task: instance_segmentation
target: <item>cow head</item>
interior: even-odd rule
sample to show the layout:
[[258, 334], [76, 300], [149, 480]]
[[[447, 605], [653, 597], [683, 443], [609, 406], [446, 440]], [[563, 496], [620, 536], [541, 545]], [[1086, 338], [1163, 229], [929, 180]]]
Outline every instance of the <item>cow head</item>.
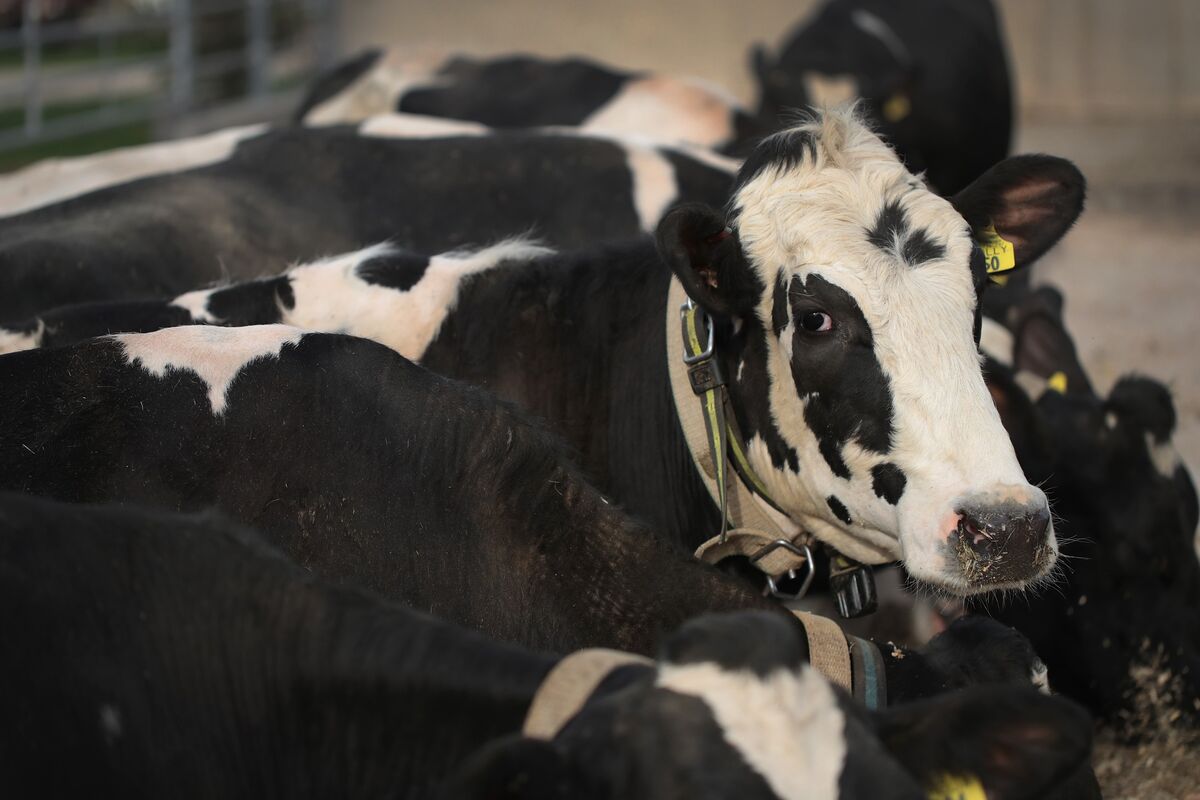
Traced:
[[983, 282], [984, 256], [977, 239], [998, 236], [1010, 243], [1015, 265], [1028, 264], [1060, 238], [1082, 210], [1083, 178], [1069, 162], [1045, 156], [1009, 158], [948, 202], [929, 191], [851, 111], [837, 111], [764, 140], [740, 171], [728, 214], [694, 204], [673, 210], [658, 228], [659, 250], [688, 293], [716, 319], [718, 348], [752, 464], [789, 517], [853, 558], [872, 563], [901, 558], [914, 577], [958, 594], [1024, 586], [1048, 573], [1058, 553], [1046, 496], [1026, 481], [983, 381], [976, 344], [978, 286]]
[[778, 614], [753, 612], [697, 618], [666, 639], [657, 665], [610, 676], [551, 742], [509, 738], [488, 747], [463, 769], [465, 783], [454, 797], [609, 799], [692, 798], [698, 800], [734, 797], [755, 800], [845, 799], [919, 800], [950, 776], [977, 782], [990, 799], [1040, 797], [1083, 766], [1090, 748], [1090, 722], [1086, 714], [1065, 701], [1045, 696], [1028, 687], [991, 687], [968, 690], [878, 714], [868, 714], [807, 666], [797, 630]]
[[1042, 482], [1052, 495], [1069, 565], [1059, 589], [1029, 603], [1007, 604], [990, 612], [1029, 635], [1048, 664], [1054, 687], [1137, 734], [1163, 720], [1200, 724], [1200, 624], [1192, 610], [1200, 603], [1200, 564], [1193, 546], [1200, 512], [1192, 479], [1171, 443], [1176, 414], [1168, 389], [1158, 382], [1138, 375], [1121, 378], [1104, 398], [1093, 392], [1074, 353], [1074, 346], [1061, 323], [1059, 304], [1046, 302], [1047, 290], [1039, 290], [1014, 307], [1009, 320], [1016, 330], [1007, 352], [990, 353], [986, 378], [1027, 475]]

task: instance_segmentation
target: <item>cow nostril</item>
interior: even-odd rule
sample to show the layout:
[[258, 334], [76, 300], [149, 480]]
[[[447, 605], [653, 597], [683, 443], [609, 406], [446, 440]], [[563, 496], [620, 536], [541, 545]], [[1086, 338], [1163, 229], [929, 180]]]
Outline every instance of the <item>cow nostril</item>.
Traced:
[[1032, 508], [1028, 505], [1006, 502], [998, 504], [987, 503], [960, 508], [957, 526], [951, 542], [960, 570], [971, 582], [979, 584], [1000, 583], [1027, 580], [1040, 573], [1053, 557], [1053, 549], [1047, 537], [1050, 520], [1048, 509], [1044, 506]]

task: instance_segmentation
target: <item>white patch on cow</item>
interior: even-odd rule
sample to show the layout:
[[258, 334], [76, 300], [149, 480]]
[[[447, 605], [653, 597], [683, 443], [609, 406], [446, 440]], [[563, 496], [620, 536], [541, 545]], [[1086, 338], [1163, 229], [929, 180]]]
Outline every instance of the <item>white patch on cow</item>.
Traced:
[[763, 678], [748, 670], [725, 670], [710, 662], [684, 665], [661, 665], [657, 680], [657, 687], [698, 698], [707, 704], [726, 741], [739, 752], [748, 765], [761, 775], [773, 792], [782, 800], [833, 800], [838, 797], [838, 784], [846, 756], [845, 721], [832, 688], [814, 669], [805, 665], [798, 673], [782, 668]]
[[99, 710], [99, 722], [101, 731], [107, 744], [111, 746], [122, 733], [122, 722], [119, 710], [113, 704], [102, 704]]
[[1035, 401], [1041, 397], [1049, 388], [1049, 384], [1047, 379], [1032, 372], [1025, 370], [1017, 370], [1013, 376], [1013, 380], [1022, 391], [1031, 399]]
[[1051, 693], [1049, 684], [1048, 671], [1048, 667], [1040, 659], [1036, 659], [1032, 666], [1030, 679], [1032, 684], [1042, 693], [1047, 694]]
[[679, 195], [673, 165], [656, 147], [633, 142], [625, 142], [624, 147], [633, 184], [633, 201], [642, 229], [648, 232], [654, 232], [662, 216]]
[[114, 335], [110, 337], [121, 344], [128, 363], [139, 365], [154, 377], [163, 378], [173, 369], [192, 372], [205, 382], [213, 414], [219, 416], [225, 411], [228, 388], [241, 370], [254, 361], [279, 355], [285, 345], [295, 345], [303, 338], [305, 331], [285, 325], [266, 325], [231, 328], [198, 325], [162, 329], [151, 333]]
[[[818, 276], [851, 295], [871, 328], [875, 355], [886, 379], [893, 410], [891, 448], [886, 454], [863, 450], [851, 437], [840, 453], [852, 471], [849, 480], [835, 475], [819, 450], [819, 439], [804, 420], [809, 398], [799, 397], [790, 369], [791, 322], [781, 336], [767, 335], [770, 407], [778, 434], [798, 453], [800, 471], [775, 468], [765, 447], [751, 447], [751, 460], [775, 500], [793, 517], [811, 530], [846, 555], [870, 563], [901, 558], [916, 577], [962, 592], [976, 591], [946, 557], [947, 543], [958, 522], [957, 509], [966, 496], [1044, 506], [1045, 494], [1027, 483], [984, 381], [973, 335], [976, 297], [969, 265], [973, 243], [963, 219], [949, 202], [928, 190], [905, 169], [894, 153], [848, 109], [837, 109], [777, 136], [796, 137], [795, 150], [804, 154], [798, 162], [768, 164], [737, 190], [732, 204], [742, 249], [765, 289], [757, 309], [761, 328], [770, 332], [776, 280]], [[868, 236], [889, 203], [902, 208], [910, 232], [920, 231], [938, 247], [918, 264], [907, 264], [894, 249], [877, 247]], [[901, 468], [907, 481], [899, 505], [892, 506], [874, 493], [870, 468], [887, 461]], [[851, 527], [838, 521], [825, 501], [832, 494], [853, 512]], [[1049, 557], [1027, 576], [1037, 578], [1052, 566]], [[1056, 543], [1051, 533], [1048, 553], [1056, 556]], [[803, 141], [815, 146], [815, 158]]]
[[182, 308], [188, 312], [194, 321], [213, 324], [220, 321], [213, 316], [208, 308], [209, 299], [214, 292], [219, 291], [219, 288], [192, 291], [181, 295], [172, 300], [170, 305]]
[[1183, 462], [1178, 452], [1170, 441], [1164, 442], [1157, 442], [1151, 433], [1145, 433], [1145, 439], [1148, 452], [1157, 472], [1168, 479], [1173, 479], [1176, 469], [1182, 466]]
[[39, 348], [46, 328], [44, 324], [39, 318], [36, 328], [31, 332], [25, 332], [0, 328], [0, 355], [10, 353]]
[[908, 49], [900, 38], [895, 32], [883, 19], [872, 13], [863, 9], [856, 9], [851, 13], [851, 18], [854, 25], [864, 32], [880, 41], [900, 64], [906, 65], [911, 61]]
[[859, 89], [857, 79], [852, 75], [846, 74], [830, 75], [813, 71], [805, 71], [801, 76], [810, 105], [816, 108], [832, 108], [852, 102], [859, 97]]
[[1014, 338], [1011, 332], [1001, 324], [986, 316], [982, 318], [981, 337], [979, 347], [980, 351], [1002, 365], [1011, 368], [1014, 349]]
[[490, 133], [490, 129], [480, 123], [404, 113], [385, 113], [366, 119], [358, 128], [358, 135], [381, 138], [396, 138], [419, 139], [464, 136], [481, 136]]
[[589, 132], [646, 135], [662, 141], [677, 141], [705, 147], [716, 147], [726, 144], [735, 137], [734, 116], [740, 107], [728, 95], [698, 83], [664, 76], [649, 76], [628, 81], [612, 99], [585, 119], [579, 128]]
[[388, 51], [369, 69], [335, 95], [319, 103], [307, 113], [303, 121], [307, 126], [323, 126], [358, 122], [373, 116], [395, 111], [403, 95], [413, 88], [441, 85], [446, 82], [435, 74], [448, 57], [444, 50], [397, 48]]
[[197, 137], [112, 150], [95, 155], [45, 160], [0, 178], [0, 215], [16, 214], [109, 186], [123, 183], [150, 176], [197, 168], [227, 160], [240, 142], [266, 131], [265, 123], [227, 129]]
[[371, 259], [395, 252], [395, 248], [386, 243], [290, 269], [288, 274], [295, 302], [291, 309], [281, 309], [283, 322], [310, 330], [329, 332], [343, 332], [377, 341], [416, 361], [422, 357], [456, 303], [461, 282], [469, 276], [485, 271], [509, 260], [524, 261], [548, 255], [553, 251], [536, 243], [521, 239], [513, 239], [476, 251], [451, 252], [431, 257], [420, 279], [406, 291], [370, 283], [360, 278], [357, 272], [359, 265]]

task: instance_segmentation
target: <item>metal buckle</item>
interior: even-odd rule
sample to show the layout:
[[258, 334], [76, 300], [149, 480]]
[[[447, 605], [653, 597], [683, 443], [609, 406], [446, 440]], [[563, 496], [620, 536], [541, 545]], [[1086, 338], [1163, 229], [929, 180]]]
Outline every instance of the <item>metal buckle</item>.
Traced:
[[[714, 346], [714, 327], [707, 318], [707, 314], [701, 309], [697, 309], [697, 323], [702, 319], [707, 323], [707, 342], [706, 347], [701, 353], [691, 356], [687, 355], [686, 340], [685, 342], [683, 362], [689, 366], [712, 357]], [[686, 324], [687, 313], [696, 307], [694, 301], [689, 298], [680, 308], [680, 314], [681, 324]]]
[[[750, 562], [754, 564], [776, 549], [783, 548], [795, 555], [802, 556], [805, 560], [806, 574], [799, 590], [794, 594], [780, 591], [776, 582], [776, 577], [764, 572], [767, 584], [767, 593], [775, 598], [786, 601], [793, 601], [802, 598], [808, 591], [815, 575], [815, 566], [811, 551], [807, 544], [798, 546], [786, 539], [777, 539], [764, 546], [750, 558]], [[796, 578], [795, 572], [794, 568], [787, 572], [788, 578]]]

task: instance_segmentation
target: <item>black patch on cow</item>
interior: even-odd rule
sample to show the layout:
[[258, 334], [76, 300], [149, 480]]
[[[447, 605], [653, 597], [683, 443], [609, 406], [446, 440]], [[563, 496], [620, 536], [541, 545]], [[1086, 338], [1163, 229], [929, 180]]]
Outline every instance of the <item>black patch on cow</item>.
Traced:
[[898, 201], [893, 200], [886, 203], [881, 210], [873, 227], [867, 230], [868, 241], [882, 251], [895, 254], [898, 241], [903, 239], [909, 229], [907, 214]]
[[850, 525], [851, 521], [851, 517], [849, 512], [845, 505], [835, 496], [832, 495], [827, 498], [827, 504], [834, 515], [838, 519], [844, 524]]
[[714, 663], [726, 670], [749, 670], [764, 677], [780, 669], [797, 670], [809, 657], [793, 625], [783, 616], [766, 612], [749, 612], [744, 614], [703, 616], [689, 621], [664, 641], [659, 656], [660, 661], [675, 665]]
[[428, 256], [405, 252], [391, 252], [364, 260], [356, 268], [356, 275], [365, 282], [401, 291], [408, 291], [422, 278], [429, 264]]
[[772, 312], [772, 329], [776, 336], [780, 334], [790, 321], [788, 294], [788, 281], [782, 270], [777, 277], [773, 293]]
[[903, 244], [901, 255], [904, 261], [910, 266], [918, 266], [924, 262], [943, 258], [946, 253], [946, 247], [940, 243], [933, 241], [928, 232], [922, 229], [918, 229], [913, 231]]
[[1107, 402], [1108, 408], [1117, 414], [1122, 422], [1150, 434], [1156, 443], [1164, 445], [1170, 438], [1176, 426], [1176, 414], [1169, 390], [1160, 382], [1141, 376], [1129, 375], [1121, 378], [1110, 392]]
[[815, 162], [817, 154], [817, 138], [810, 130], [784, 130], [766, 138], [757, 146], [744, 163], [738, 173], [735, 183], [735, 192], [762, 172], [768, 169], [773, 168], [785, 171], [796, 168], [804, 162], [806, 156], [811, 161]]
[[871, 471], [873, 489], [876, 495], [892, 505], [898, 504], [906, 487], [906, 477], [901, 468], [891, 462], [884, 462], [873, 467]]
[[881, 250], [898, 257], [914, 268], [927, 261], [945, 257], [945, 246], [933, 240], [927, 231], [920, 229], [912, 229], [906, 212], [897, 200], [886, 202], [880, 212], [874, 225], [867, 230], [867, 238], [875, 246]]
[[413, 88], [401, 97], [396, 109], [402, 112], [473, 121], [495, 128], [523, 128], [549, 125], [578, 126], [615, 96], [635, 74], [615, 71], [580, 57], [552, 60], [528, 56], [515, 56], [481, 61], [465, 57], [454, 59], [438, 72], [439, 85]]
[[208, 312], [219, 321], [231, 324], [262, 324], [281, 321], [280, 307], [288, 309], [294, 307], [294, 297], [289, 277], [282, 276], [238, 284], [211, 293], [206, 304]]
[[366, 51], [340, 64], [329, 71], [317, 77], [310, 87], [306, 96], [293, 116], [293, 122], [301, 123], [305, 116], [316, 107], [343, 91], [375, 65], [383, 54], [382, 49], [374, 48]]
[[818, 440], [819, 450], [836, 476], [850, 478], [850, 471], [841, 455], [841, 448], [852, 438], [865, 449], [882, 454], [891, 451], [893, 429], [893, 405], [889, 384], [874, 352], [872, 331], [857, 303], [846, 291], [818, 275], [809, 275], [806, 281], [798, 276], [793, 277], [789, 298], [793, 319], [809, 311], [820, 310], [834, 317], [834, 329], [827, 333], [813, 333], [793, 325], [791, 372], [798, 394], [805, 399], [805, 421]]
[[782, 437], [774, 423], [769, 400], [771, 377], [767, 367], [766, 333], [748, 321], [737, 335], [732, 334], [730, 324], [723, 325], [718, 330], [718, 336], [728, 337], [729, 345], [721, 350], [729, 355], [722, 365], [729, 382], [738, 424], [747, 442], [757, 435], [765, 442], [773, 467], [782, 470], [786, 468], [797, 474], [800, 470], [798, 454]]

